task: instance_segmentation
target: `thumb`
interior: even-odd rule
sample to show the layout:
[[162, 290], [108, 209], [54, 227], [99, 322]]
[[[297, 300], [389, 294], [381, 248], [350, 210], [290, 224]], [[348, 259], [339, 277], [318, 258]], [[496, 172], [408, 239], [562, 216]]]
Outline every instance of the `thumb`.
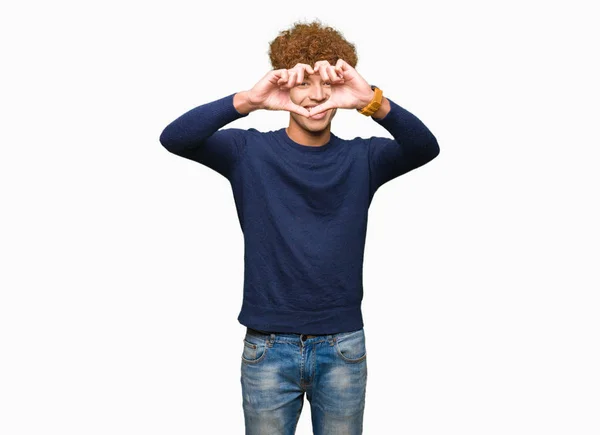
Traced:
[[330, 109], [332, 109], [336, 107], [334, 103], [330, 100], [328, 100], [322, 104], [316, 106], [311, 109], [310, 112], [309, 116], [314, 116], [326, 111]]
[[308, 117], [310, 116], [310, 112], [305, 108], [294, 103], [290, 101], [290, 102], [286, 104], [285, 109], [286, 110], [303, 116]]

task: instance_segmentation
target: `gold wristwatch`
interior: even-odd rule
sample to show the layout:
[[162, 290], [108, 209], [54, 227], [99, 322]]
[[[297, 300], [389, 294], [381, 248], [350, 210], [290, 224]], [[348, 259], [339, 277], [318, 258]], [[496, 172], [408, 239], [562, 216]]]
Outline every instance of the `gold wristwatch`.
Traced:
[[371, 88], [375, 93], [374, 97], [368, 105], [362, 109], [356, 109], [360, 113], [366, 116], [372, 116], [381, 106], [382, 101], [383, 97], [383, 93], [381, 89], [371, 84]]

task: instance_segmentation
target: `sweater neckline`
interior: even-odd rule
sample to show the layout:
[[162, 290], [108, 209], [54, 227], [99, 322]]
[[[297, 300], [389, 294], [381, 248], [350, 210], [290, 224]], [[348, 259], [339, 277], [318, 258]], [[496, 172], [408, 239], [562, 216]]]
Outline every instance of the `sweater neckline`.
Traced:
[[338, 140], [337, 136], [330, 132], [330, 138], [328, 142], [320, 146], [314, 146], [304, 145], [294, 141], [288, 135], [285, 128], [281, 128], [278, 132], [278, 134], [283, 140], [286, 143], [291, 147], [299, 150], [299, 151], [311, 153], [312, 152], [322, 152], [333, 146]]

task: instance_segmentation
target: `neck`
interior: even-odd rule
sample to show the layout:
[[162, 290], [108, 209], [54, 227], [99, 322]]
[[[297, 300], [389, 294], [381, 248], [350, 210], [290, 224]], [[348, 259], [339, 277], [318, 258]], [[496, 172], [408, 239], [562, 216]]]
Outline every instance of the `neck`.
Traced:
[[330, 122], [324, 130], [316, 131], [312, 131], [304, 129], [294, 122], [291, 118], [290, 123], [286, 130], [289, 137], [294, 141], [302, 145], [311, 146], [321, 146], [327, 144], [330, 140], [330, 130], [331, 126]]

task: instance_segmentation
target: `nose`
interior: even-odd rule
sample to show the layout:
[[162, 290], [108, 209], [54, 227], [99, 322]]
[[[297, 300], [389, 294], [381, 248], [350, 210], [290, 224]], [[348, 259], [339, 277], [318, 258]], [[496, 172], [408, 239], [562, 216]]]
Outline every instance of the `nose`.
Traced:
[[321, 85], [317, 85], [313, 87], [313, 91], [311, 97], [311, 99], [318, 101], [324, 100], [326, 96], [323, 88]]

